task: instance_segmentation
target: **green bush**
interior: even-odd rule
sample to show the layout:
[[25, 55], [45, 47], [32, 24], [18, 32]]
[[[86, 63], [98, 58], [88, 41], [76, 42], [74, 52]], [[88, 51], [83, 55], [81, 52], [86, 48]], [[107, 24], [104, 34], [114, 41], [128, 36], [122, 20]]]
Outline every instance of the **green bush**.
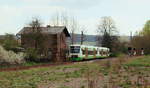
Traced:
[[125, 54], [118, 52], [114, 52], [116, 53], [112, 53], [111, 52], [110, 57], [116, 57], [123, 56]]
[[17, 39], [15, 39], [15, 35], [11, 34], [6, 34], [4, 37], [3, 44], [2, 42], [3, 47], [7, 50], [12, 50], [13, 52], [13, 49], [19, 46]]
[[41, 58], [40, 57], [38, 54], [38, 50], [37, 50], [34, 48], [28, 48], [26, 51], [26, 60], [32, 61], [36, 61]]

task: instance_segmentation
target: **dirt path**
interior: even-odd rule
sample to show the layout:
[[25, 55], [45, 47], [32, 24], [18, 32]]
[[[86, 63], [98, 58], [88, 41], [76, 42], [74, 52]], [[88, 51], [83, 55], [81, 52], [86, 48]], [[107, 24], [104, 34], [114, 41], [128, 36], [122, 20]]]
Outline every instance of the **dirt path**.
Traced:
[[[101, 59], [89, 60], [85, 61], [73, 62], [65, 62], [61, 63], [47, 64], [38, 65], [30, 66], [21, 66], [9, 68], [0, 68], [0, 72], [9, 71], [15, 71], [22, 70], [26, 70], [34, 68], [46, 67], [53, 66], [66, 65], [74, 64], [79, 63], [87, 63], [88, 61], [88, 63], [92, 62], [96, 62], [99, 61], [97, 62], [101, 61], [110, 60], [114, 60], [118, 58], [104, 58], [106, 59]], [[131, 57], [124, 57], [127, 58], [133, 58]]]
[[52, 66], [65, 65], [69, 65], [73, 63], [74, 62], [65, 62], [63, 63], [48, 64], [44, 64], [40, 65], [28, 66], [21, 66], [9, 68], [4, 68], [0, 69], [0, 72], [9, 71], [15, 71], [22, 70], [26, 70], [34, 68], [47, 67]]

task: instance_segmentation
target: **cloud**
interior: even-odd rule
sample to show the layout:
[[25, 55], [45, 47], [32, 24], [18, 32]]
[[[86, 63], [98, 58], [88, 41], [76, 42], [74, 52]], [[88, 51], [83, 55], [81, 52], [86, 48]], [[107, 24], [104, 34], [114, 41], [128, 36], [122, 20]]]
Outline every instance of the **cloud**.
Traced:
[[49, 21], [54, 13], [64, 11], [69, 12], [69, 15], [74, 16], [78, 19], [79, 23], [79, 24], [84, 25], [87, 27], [89, 34], [93, 32], [92, 31], [96, 29], [96, 26], [99, 19], [103, 16], [112, 16], [116, 22], [116, 23], [122, 34], [129, 34], [128, 32], [133, 31], [131, 30], [135, 31], [142, 28], [144, 23], [150, 18], [150, 12], [147, 10], [150, 8], [149, 4], [150, 0], [1, 0], [0, 3], [0, 12], [1, 10], [0, 19], [0, 31], [1, 29], [0, 34], [7, 32], [17, 33], [22, 27], [30, 21], [31, 21], [32, 17], [39, 17], [42, 19], [43, 23], [49, 23]]
[[38, 17], [42, 19], [42, 21], [48, 21], [42, 23], [49, 23], [50, 18], [51, 20], [51, 15], [55, 14], [53, 13], [64, 11], [69, 12], [69, 14], [78, 14], [80, 9], [83, 8], [87, 8], [96, 5], [99, 0], [95, 0], [94, 2], [91, 0], [13, 0], [9, 1], [5, 0], [7, 1], [0, 1], [0, 12], [1, 10], [0, 19], [0, 29], [4, 31], [0, 31], [0, 34], [3, 34], [8, 32], [15, 33], [19, 31], [23, 26], [27, 24], [31, 21], [32, 17]]
[[[49, 18], [53, 12], [54, 13], [57, 10], [65, 10], [61, 7], [49, 6], [42, 6], [44, 7], [36, 6], [23, 6], [19, 8], [17, 6], [13, 6], [3, 5], [4, 6], [0, 6], [0, 12], [1, 10], [0, 19], [0, 30], [3, 30], [1, 31], [0, 32], [0, 34], [3, 34], [8, 32], [15, 33], [19, 31], [20, 29], [31, 21], [33, 17], [38, 17], [42, 19], [42, 21], [49, 20], [51, 19]], [[44, 21], [43, 23], [45, 23]]]
[[89, 8], [93, 6], [97, 5], [103, 0], [23, 0], [24, 3], [30, 5], [42, 5], [40, 6], [44, 5], [55, 6], [60, 6], [65, 8], [78, 9], [82, 9]]

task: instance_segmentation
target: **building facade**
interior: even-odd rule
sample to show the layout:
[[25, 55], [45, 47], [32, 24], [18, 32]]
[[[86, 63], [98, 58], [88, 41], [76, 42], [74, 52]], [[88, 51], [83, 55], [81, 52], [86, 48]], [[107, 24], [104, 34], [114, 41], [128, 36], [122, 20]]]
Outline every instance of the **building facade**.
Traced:
[[[68, 49], [66, 42], [66, 39], [71, 36], [70, 35], [66, 27], [64, 26], [49, 26], [45, 27], [41, 27], [33, 29], [32, 27], [24, 27], [18, 34], [17, 32], [17, 36], [20, 36], [22, 48], [23, 46], [25, 49], [32, 48], [37, 48], [37, 50], [40, 45], [36, 45], [39, 44], [40, 44], [44, 47], [42, 47], [40, 55], [48, 59], [50, 59], [50, 61], [59, 62], [61, 62], [66, 60], [66, 56]], [[35, 34], [40, 33], [40, 36], [38, 36]], [[35, 36], [37, 36], [36, 39], [38, 41], [35, 41]], [[37, 31], [38, 29], [38, 32]]]

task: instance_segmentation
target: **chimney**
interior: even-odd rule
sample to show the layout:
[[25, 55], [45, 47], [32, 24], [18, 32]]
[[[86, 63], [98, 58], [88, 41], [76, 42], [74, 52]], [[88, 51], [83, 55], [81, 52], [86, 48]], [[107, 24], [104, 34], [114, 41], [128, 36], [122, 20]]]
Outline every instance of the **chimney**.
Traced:
[[47, 28], [50, 28], [52, 26], [48, 25], [47, 24]]

